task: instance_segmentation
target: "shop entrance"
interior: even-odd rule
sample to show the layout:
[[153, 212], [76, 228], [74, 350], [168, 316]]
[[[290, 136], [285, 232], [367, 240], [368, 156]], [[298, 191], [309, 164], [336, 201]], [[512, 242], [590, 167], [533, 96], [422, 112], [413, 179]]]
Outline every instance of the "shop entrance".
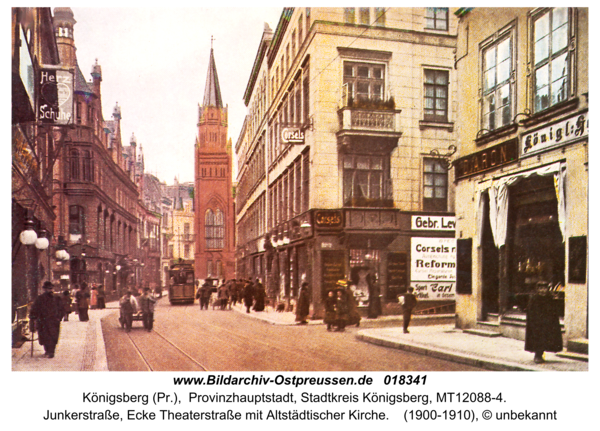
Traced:
[[494, 242], [489, 215], [489, 195], [485, 193], [484, 197], [485, 201], [482, 246], [482, 308], [483, 320], [486, 320], [489, 314], [495, 314], [499, 313], [499, 252]]
[[507, 299], [509, 308], [516, 307], [521, 310], [525, 311], [529, 297], [533, 293], [538, 282], [548, 284], [559, 299], [560, 315], [564, 315], [565, 247], [558, 221], [558, 207], [553, 176], [533, 176], [518, 182], [509, 189], [509, 226], [507, 242], [509, 253], [507, 257], [509, 290]]

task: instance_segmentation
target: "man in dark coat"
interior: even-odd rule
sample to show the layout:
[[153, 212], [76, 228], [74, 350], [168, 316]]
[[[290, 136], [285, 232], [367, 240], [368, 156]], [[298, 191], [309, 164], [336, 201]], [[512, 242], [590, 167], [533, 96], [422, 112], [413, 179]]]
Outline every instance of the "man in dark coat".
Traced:
[[200, 309], [208, 309], [209, 301], [210, 303], [210, 298], [213, 292], [213, 286], [207, 278], [200, 288], [199, 287], [198, 295], [200, 303]]
[[299, 324], [308, 324], [306, 319], [309, 313], [310, 303], [309, 299], [308, 284], [307, 282], [303, 282], [299, 290], [298, 296], [298, 300], [296, 312], [296, 322], [299, 322]]
[[543, 355], [545, 351], [555, 352], [562, 351], [563, 347], [562, 342], [562, 337], [558, 312], [556, 306], [555, 301], [549, 292], [547, 284], [543, 283], [538, 283], [536, 292], [530, 298], [526, 312], [526, 321], [525, 350], [534, 353], [534, 363], [540, 363], [544, 362]]
[[266, 293], [264, 285], [261, 282], [259, 278], [257, 278], [254, 285], [254, 305], [253, 309], [257, 312], [264, 311], [265, 307], [265, 303]]
[[63, 311], [64, 321], [68, 321], [69, 315], [71, 312], [72, 298], [70, 293], [68, 289], [65, 289], [61, 298], [62, 303], [63, 307]]
[[382, 314], [382, 309], [381, 302], [379, 285], [377, 283], [376, 276], [371, 273], [367, 274], [366, 279], [368, 286], [369, 297], [368, 312], [368, 318], [376, 318]]
[[250, 308], [252, 307], [254, 300], [254, 288], [253, 284], [249, 279], [245, 284], [243, 293], [244, 303], [247, 313], [250, 313]]
[[400, 300], [403, 310], [403, 333], [409, 333], [408, 328], [412, 315], [413, 310], [417, 304], [417, 300], [415, 295], [413, 293], [415, 288], [409, 287], [407, 291]]
[[88, 316], [90, 294], [87, 290], [87, 285], [86, 281], [81, 283], [81, 288], [77, 291], [76, 296], [76, 300], [78, 311], [80, 321], [89, 321], [89, 314]]
[[336, 294], [335, 290], [328, 290], [327, 295], [324, 301], [324, 307], [325, 311], [324, 322], [327, 326], [327, 330], [330, 331], [332, 330], [332, 326], [336, 323]]
[[63, 303], [61, 298], [53, 294], [53, 284], [47, 280], [43, 285], [43, 293], [36, 298], [30, 311], [30, 321], [35, 322], [32, 330], [37, 330], [39, 343], [45, 348], [45, 355], [49, 358], [53, 358], [55, 354], [55, 349], [58, 342], [60, 330], [60, 323], [63, 316]]
[[137, 307], [136, 305], [137, 301], [132, 300], [132, 291], [128, 290], [125, 295], [121, 298], [119, 302], [120, 310], [120, 319], [122, 324], [125, 328], [126, 332], [130, 332], [132, 328], [133, 314], [137, 312]]
[[337, 289], [337, 296], [335, 304], [336, 320], [337, 331], [343, 332], [348, 322], [348, 300], [346, 296], [346, 291], [342, 289]]
[[140, 311], [142, 312], [142, 319], [144, 328], [149, 332], [153, 330], [154, 312], [156, 301], [154, 297], [150, 295], [150, 288], [146, 286], [143, 290], [143, 293], [139, 300]]

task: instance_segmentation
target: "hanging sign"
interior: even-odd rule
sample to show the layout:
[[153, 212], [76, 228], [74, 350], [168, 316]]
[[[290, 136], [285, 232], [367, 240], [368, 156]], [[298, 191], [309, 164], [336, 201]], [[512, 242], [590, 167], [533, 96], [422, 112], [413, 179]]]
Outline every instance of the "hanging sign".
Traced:
[[283, 144], [304, 144], [304, 138], [305, 140], [304, 132], [300, 128], [294, 127], [286, 127], [281, 130], [281, 140]]
[[39, 92], [38, 91], [37, 116], [39, 121], [47, 124], [62, 125], [71, 124], [73, 121], [73, 75], [72, 71], [68, 70], [44, 67], [40, 69], [38, 76]]

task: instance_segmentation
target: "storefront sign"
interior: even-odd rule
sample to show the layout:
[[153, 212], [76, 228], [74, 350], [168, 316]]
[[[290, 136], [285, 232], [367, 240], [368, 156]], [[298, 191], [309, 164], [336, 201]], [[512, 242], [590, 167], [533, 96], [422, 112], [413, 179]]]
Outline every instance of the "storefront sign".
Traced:
[[327, 291], [336, 288], [337, 281], [345, 278], [345, 252], [342, 250], [333, 250], [329, 251], [322, 251], [322, 281], [323, 295]]
[[316, 226], [322, 228], [341, 228], [342, 226], [343, 219], [341, 211], [315, 211], [315, 218]]
[[560, 146], [584, 137], [588, 137], [589, 127], [589, 121], [587, 111], [586, 113], [558, 122], [522, 136], [521, 141], [521, 156], [527, 156], [545, 151], [554, 147]]
[[304, 138], [305, 140], [304, 132], [300, 128], [292, 127], [284, 127], [281, 132], [281, 139], [282, 143], [287, 144], [304, 144]]
[[40, 88], [38, 99], [38, 107], [37, 117], [42, 123], [60, 125], [72, 124], [73, 118], [73, 73], [69, 70], [42, 68], [39, 73], [39, 77], [38, 81]]
[[[417, 283], [421, 290], [417, 292], [421, 294], [420, 298], [432, 300], [445, 299], [453, 299], [455, 291], [456, 271], [456, 238], [423, 238], [413, 237], [411, 240], [411, 286], [417, 290]], [[452, 292], [452, 297], [448, 296], [440, 296], [444, 294], [448, 295]]]
[[412, 216], [411, 221], [411, 229], [414, 230], [437, 231], [455, 231], [456, 220], [454, 216]]
[[508, 141], [458, 159], [453, 163], [456, 170], [455, 178], [459, 179], [487, 171], [518, 161], [518, 139], [512, 139]]
[[395, 299], [400, 293], [406, 290], [408, 282], [408, 258], [407, 253], [393, 252], [388, 254], [387, 265], [387, 298], [391, 300]]
[[455, 282], [436, 282], [432, 283], [424, 282], [412, 282], [411, 285], [418, 300], [423, 301], [432, 300], [430, 301], [439, 300], [455, 300], [456, 288]]

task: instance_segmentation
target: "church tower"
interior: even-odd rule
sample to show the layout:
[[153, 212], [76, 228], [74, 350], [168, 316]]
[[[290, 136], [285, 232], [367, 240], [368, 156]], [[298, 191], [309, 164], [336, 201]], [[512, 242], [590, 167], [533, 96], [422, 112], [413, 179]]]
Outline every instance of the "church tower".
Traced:
[[231, 141], [228, 137], [228, 106], [223, 106], [212, 45], [211, 47], [208, 71], [203, 102], [199, 107], [198, 132], [195, 147], [195, 269], [197, 279], [212, 277], [229, 279], [234, 277], [234, 210], [232, 180], [232, 164]]

